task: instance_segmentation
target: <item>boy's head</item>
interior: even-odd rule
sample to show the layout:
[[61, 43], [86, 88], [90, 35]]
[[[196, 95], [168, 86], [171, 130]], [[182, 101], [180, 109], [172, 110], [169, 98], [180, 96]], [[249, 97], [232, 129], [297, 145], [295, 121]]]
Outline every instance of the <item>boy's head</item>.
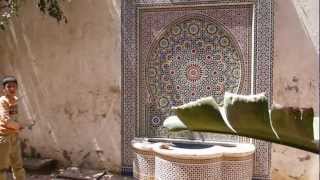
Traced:
[[17, 80], [14, 76], [5, 76], [2, 80], [2, 82], [0, 83], [2, 83], [4, 95], [13, 96], [17, 95], [16, 94], [18, 85]]

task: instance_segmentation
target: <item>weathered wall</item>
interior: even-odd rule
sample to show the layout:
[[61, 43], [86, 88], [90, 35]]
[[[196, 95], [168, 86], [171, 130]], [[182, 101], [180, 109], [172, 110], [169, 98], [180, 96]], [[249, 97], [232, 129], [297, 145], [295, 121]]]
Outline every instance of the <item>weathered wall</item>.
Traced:
[[0, 32], [0, 70], [1, 74], [17, 74], [20, 84], [20, 93], [25, 95], [21, 102], [24, 106], [20, 108], [23, 115], [22, 120], [28, 123], [28, 117], [33, 117], [37, 124], [30, 130], [26, 130], [21, 134], [26, 145], [23, 150], [27, 153], [57, 159], [67, 165], [99, 167], [104, 167], [114, 170], [120, 170], [121, 159], [120, 92], [120, 77], [121, 73], [120, 50], [120, 1], [116, 0], [97, 1], [89, 0], [64, 1], [64, 10], [69, 20], [68, 24], [58, 24], [54, 19], [42, 15], [36, 7], [35, 1], [26, 1], [18, 18], [14, 20], [14, 24], [5, 32]]
[[[36, 155], [55, 158], [66, 164], [96, 167], [105, 167], [119, 170], [120, 162], [120, 78], [121, 74], [120, 51], [120, 0], [107, 0], [103, 1], [85, 0], [69, 1], [64, 2], [65, 11], [70, 23], [63, 25], [59, 25], [52, 19], [41, 15], [39, 11], [28, 1], [13, 25], [5, 32], [0, 32], [0, 74], [16, 74], [20, 82], [20, 94], [26, 94], [21, 102], [22, 119], [27, 123], [29, 117], [33, 117], [37, 123], [31, 130], [27, 130], [21, 134], [27, 145], [24, 149], [26, 153]], [[274, 101], [281, 104], [314, 107], [319, 115], [318, 102], [319, 77], [318, 62], [318, 44], [314, 37], [319, 37], [318, 25], [318, 0], [275, 0], [275, 32], [273, 94]], [[272, 169], [273, 179], [319, 179], [318, 156], [298, 150], [274, 144], [272, 158]]]
[[[275, 34], [273, 74], [273, 98], [274, 102], [285, 105], [304, 107], [313, 107], [318, 115], [319, 113], [319, 68], [318, 54], [319, 22], [319, 13], [318, 15], [319, 4], [319, 0], [275, 0]], [[319, 156], [311, 153], [307, 153], [303, 151], [274, 144], [272, 156], [272, 173], [273, 179], [285, 180], [289, 179], [302, 180], [308, 179], [313, 180], [319, 180]]]

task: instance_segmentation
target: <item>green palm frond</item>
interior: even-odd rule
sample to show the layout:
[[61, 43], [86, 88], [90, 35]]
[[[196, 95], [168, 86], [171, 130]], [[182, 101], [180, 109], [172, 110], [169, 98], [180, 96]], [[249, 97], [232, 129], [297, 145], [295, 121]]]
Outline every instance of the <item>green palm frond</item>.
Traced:
[[243, 96], [245, 95], [225, 94], [223, 106], [219, 106], [214, 100], [213, 98], [203, 98], [196, 101], [185, 104], [181, 106], [172, 108], [176, 113], [177, 117], [171, 117], [166, 119], [162, 125], [172, 131], [178, 131], [188, 129], [194, 131], [218, 133], [231, 134], [264, 140], [297, 148], [315, 153], [319, 153], [319, 140], [314, 139], [313, 125], [314, 117], [313, 108], [298, 108], [273, 106], [269, 112], [268, 107], [268, 102], [264, 94]]

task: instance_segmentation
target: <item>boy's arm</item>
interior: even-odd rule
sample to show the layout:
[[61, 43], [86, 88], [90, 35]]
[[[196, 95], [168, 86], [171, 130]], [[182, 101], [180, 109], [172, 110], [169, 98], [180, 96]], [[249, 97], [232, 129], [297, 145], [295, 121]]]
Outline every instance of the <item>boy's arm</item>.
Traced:
[[9, 110], [9, 104], [3, 100], [1, 100], [0, 103], [0, 126], [6, 128], [14, 130], [18, 130], [20, 129], [20, 125], [16, 122], [10, 119]]

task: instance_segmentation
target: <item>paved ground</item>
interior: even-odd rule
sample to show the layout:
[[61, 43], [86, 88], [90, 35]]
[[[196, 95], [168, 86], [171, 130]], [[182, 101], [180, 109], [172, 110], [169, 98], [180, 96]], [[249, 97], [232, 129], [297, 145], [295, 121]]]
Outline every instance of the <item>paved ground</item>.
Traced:
[[[27, 180], [70, 180], [70, 179], [54, 178], [49, 175], [30, 175], [30, 173], [27, 177]], [[131, 177], [127, 177], [115, 175], [109, 176], [111, 175], [107, 176], [101, 179], [102, 180], [133, 180], [133, 178]]]
[[[125, 176], [121, 176], [118, 174], [110, 172], [106, 169], [102, 169], [98, 170], [81, 168], [75, 167], [57, 167], [53, 160], [49, 159], [39, 159], [25, 158], [24, 161], [25, 168], [27, 172], [27, 176], [26, 180], [95, 180], [99, 177], [99, 180], [133, 180], [132, 177]], [[12, 176], [10, 172], [9, 171], [7, 175], [9, 180], [13, 180]]]
[[[25, 180], [70, 180], [70, 178], [55, 178], [55, 176], [53, 175], [47, 174], [49, 175], [39, 174], [33, 174], [27, 173], [27, 179]], [[101, 180], [134, 180], [132, 179], [134, 178], [125, 176], [113, 175], [109, 174], [100, 179]], [[14, 180], [9, 178], [8, 178], [8, 180]], [[95, 178], [90, 178], [93, 180], [95, 180]], [[75, 180], [77, 179], [72, 179]]]

